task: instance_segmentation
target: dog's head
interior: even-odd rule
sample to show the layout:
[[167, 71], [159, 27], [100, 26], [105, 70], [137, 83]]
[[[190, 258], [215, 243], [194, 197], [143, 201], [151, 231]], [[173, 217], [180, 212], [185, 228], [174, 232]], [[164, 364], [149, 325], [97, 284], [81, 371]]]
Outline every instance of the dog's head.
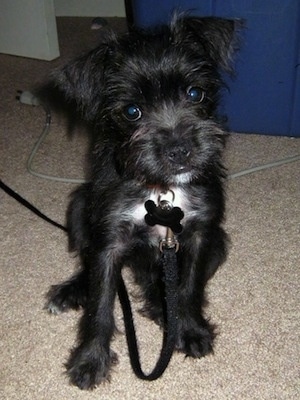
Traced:
[[106, 35], [99, 47], [68, 65], [58, 74], [57, 83], [68, 99], [76, 102], [78, 108], [86, 119], [92, 122], [96, 128], [99, 140], [110, 148], [114, 165], [119, 174], [150, 184], [170, 185], [187, 183], [205, 176], [212, 167], [218, 163], [223, 144], [224, 133], [214, 119], [221, 85], [220, 70], [230, 71], [230, 59], [234, 49], [236, 22], [217, 18], [175, 18], [170, 26], [162, 27], [157, 32], [131, 32], [118, 37], [112, 34]]

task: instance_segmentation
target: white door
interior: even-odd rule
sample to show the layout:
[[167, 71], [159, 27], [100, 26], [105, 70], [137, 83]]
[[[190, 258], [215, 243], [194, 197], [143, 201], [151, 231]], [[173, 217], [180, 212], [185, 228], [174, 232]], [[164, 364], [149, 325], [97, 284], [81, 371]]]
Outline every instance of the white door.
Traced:
[[20, 56], [48, 60], [52, 60], [59, 57], [59, 50], [56, 25], [54, 4], [52, 0], [0, 0], [0, 53], [3, 53]]

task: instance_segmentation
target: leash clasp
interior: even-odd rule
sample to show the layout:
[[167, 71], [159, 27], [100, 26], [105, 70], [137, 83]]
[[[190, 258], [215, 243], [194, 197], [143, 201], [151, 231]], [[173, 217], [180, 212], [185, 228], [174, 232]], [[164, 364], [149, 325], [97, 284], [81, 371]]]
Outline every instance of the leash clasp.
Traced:
[[171, 249], [175, 248], [175, 253], [177, 253], [179, 249], [179, 243], [174, 234], [171, 228], [167, 227], [167, 231], [166, 236], [165, 238], [160, 240], [159, 244], [159, 248], [162, 253], [165, 248], [169, 249]]

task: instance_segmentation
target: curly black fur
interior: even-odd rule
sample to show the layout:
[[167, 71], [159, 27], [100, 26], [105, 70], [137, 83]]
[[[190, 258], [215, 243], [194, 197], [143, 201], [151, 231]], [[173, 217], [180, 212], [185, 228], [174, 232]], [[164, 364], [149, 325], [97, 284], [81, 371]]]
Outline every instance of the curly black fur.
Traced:
[[178, 254], [179, 277], [179, 323], [177, 349], [189, 356], [200, 357], [212, 352], [214, 329], [203, 316], [205, 285], [225, 259], [227, 238], [222, 226], [224, 214], [224, 201], [223, 182], [225, 175], [221, 159], [226, 134], [215, 118], [221, 85], [220, 69], [228, 71], [233, 50], [235, 21], [213, 18], [178, 18], [155, 32], [133, 32], [117, 37], [113, 34], [106, 35], [98, 48], [69, 64], [56, 75], [56, 83], [68, 101], [75, 102], [79, 111], [87, 121], [94, 126], [94, 138], [91, 154], [91, 167], [89, 181], [74, 192], [67, 213], [70, 250], [80, 254], [82, 267], [78, 274], [65, 283], [52, 287], [48, 294], [48, 309], [55, 313], [83, 307], [84, 313], [79, 330], [78, 345], [73, 351], [67, 364], [67, 369], [71, 382], [83, 389], [91, 389], [109, 378], [111, 366], [116, 362], [116, 356], [109, 347], [114, 330], [114, 304], [122, 267], [126, 265], [131, 267], [143, 293], [145, 314], [160, 324], [164, 324], [161, 260], [158, 244], [166, 228], [158, 226], [148, 226], [144, 220], [145, 211], [144, 202], [150, 199], [157, 203], [159, 194], [171, 189], [175, 196], [174, 205], [183, 209], [182, 232], [177, 235], [180, 246]]

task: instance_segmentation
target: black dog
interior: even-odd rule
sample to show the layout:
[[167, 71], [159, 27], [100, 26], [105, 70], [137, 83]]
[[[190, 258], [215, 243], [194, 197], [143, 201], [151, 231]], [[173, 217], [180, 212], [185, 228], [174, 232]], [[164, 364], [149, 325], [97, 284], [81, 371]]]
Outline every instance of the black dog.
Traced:
[[221, 84], [220, 69], [229, 72], [237, 22], [216, 18], [175, 18], [171, 24], [153, 32], [131, 32], [118, 37], [109, 33], [98, 48], [65, 67], [58, 75], [57, 84], [68, 100], [75, 103], [85, 119], [93, 125], [95, 137], [91, 153], [91, 168], [89, 181], [74, 192], [67, 214], [70, 250], [78, 252], [81, 258], [82, 268], [79, 273], [64, 283], [53, 287], [48, 294], [48, 310], [55, 313], [84, 307], [84, 314], [81, 322], [77, 348], [73, 351], [67, 364], [67, 369], [71, 382], [83, 389], [91, 389], [109, 378], [110, 368], [117, 358], [109, 347], [114, 330], [114, 304], [122, 267], [126, 265], [132, 268], [136, 281], [140, 285], [144, 301], [144, 314], [164, 326], [163, 297], [159, 243], [166, 236], [166, 228], [160, 225], [150, 226], [146, 224], [144, 202], [150, 200], [180, 207], [184, 214], [182, 231], [175, 236], [180, 246], [177, 254], [180, 281], [178, 289], [179, 297], [177, 350], [197, 358], [212, 352], [214, 329], [203, 316], [205, 285], [225, 259], [227, 237], [221, 226], [224, 214], [223, 182], [225, 174], [220, 160], [226, 136], [215, 116]]

